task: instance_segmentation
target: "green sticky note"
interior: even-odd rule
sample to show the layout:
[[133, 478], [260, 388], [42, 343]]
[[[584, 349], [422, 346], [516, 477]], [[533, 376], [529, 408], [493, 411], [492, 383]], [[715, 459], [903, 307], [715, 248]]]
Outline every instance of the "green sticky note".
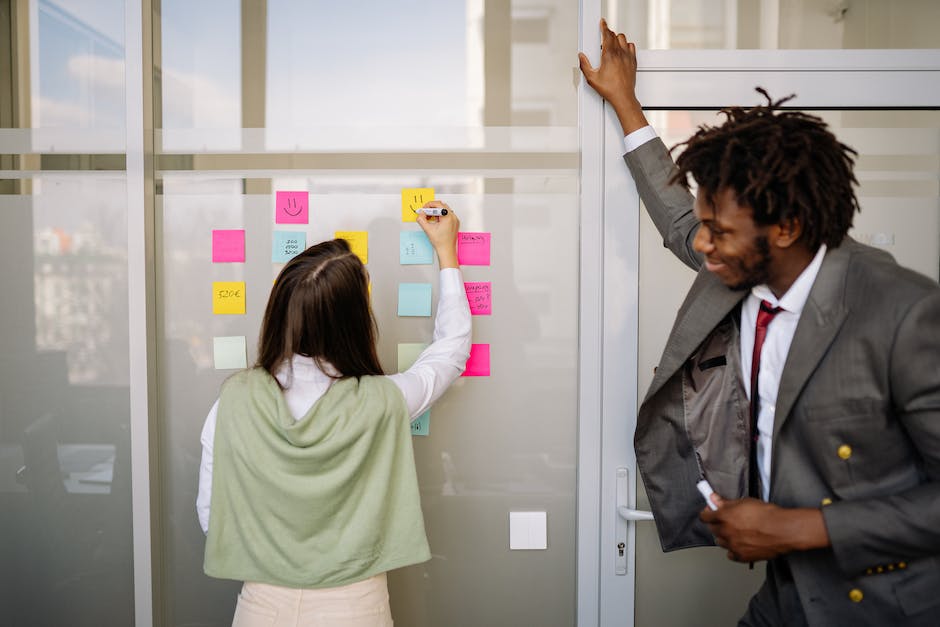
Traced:
[[427, 317], [431, 316], [432, 286], [430, 283], [399, 283], [398, 306], [398, 316]]
[[412, 366], [422, 351], [429, 345], [425, 343], [398, 343], [398, 364], [397, 366], [398, 372], [403, 372]]
[[430, 409], [419, 416], [418, 418], [411, 422], [411, 432], [413, 436], [429, 436], [429, 431]]
[[[429, 345], [424, 343], [398, 343], [398, 368], [399, 372], [405, 371], [412, 366], [420, 354]], [[416, 435], [425, 436], [429, 435], [429, 430], [430, 410], [428, 410], [411, 422], [411, 429], [412, 435]]]
[[247, 362], [246, 339], [244, 336], [219, 336], [213, 338], [214, 358], [214, 365], [215, 369], [243, 369], [247, 367]]

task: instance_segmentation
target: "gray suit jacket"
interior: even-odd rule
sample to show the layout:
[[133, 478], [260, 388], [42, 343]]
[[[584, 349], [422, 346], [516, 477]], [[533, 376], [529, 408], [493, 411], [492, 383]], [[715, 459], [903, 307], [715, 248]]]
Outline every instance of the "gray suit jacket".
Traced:
[[[830, 549], [792, 553], [786, 556], [809, 625], [940, 625], [940, 285], [899, 265], [886, 253], [848, 239], [827, 252], [796, 329], [780, 382], [774, 423], [770, 501], [785, 507], [821, 507], [832, 544]], [[704, 504], [694, 485], [704, 474], [721, 495], [735, 499], [747, 495], [748, 406], [741, 375], [738, 325], [740, 304], [746, 292], [730, 290], [705, 269], [691, 245], [698, 223], [692, 211], [693, 198], [684, 188], [665, 184], [676, 166], [658, 138], [625, 155], [644, 202], [667, 247], [699, 274], [679, 311], [656, 373], [639, 411], [635, 447], [664, 551], [715, 543], [713, 538], [697, 517]], [[851, 589], [864, 593], [861, 602], [849, 599]]]

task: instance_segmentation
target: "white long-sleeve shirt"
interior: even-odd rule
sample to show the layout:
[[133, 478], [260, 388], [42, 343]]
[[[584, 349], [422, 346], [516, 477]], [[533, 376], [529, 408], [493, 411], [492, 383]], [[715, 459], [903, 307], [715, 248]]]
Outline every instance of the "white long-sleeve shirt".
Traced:
[[[388, 376], [401, 390], [412, 421], [424, 413], [464, 371], [471, 344], [471, 316], [460, 269], [448, 268], [440, 271], [440, 293], [432, 342], [406, 371]], [[329, 388], [333, 380], [317, 366], [312, 358], [295, 355], [292, 360], [292, 374], [286, 363], [275, 375], [285, 388], [284, 393], [287, 404], [295, 420], [299, 420]], [[205, 534], [208, 530], [211, 496], [213, 451], [218, 405], [217, 399], [208, 413], [201, 435], [202, 452], [196, 508], [199, 522]]]

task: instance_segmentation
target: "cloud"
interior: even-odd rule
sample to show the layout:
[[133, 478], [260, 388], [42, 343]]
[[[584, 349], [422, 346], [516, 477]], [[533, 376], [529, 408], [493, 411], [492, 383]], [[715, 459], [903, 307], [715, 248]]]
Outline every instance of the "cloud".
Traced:
[[40, 126], [47, 127], [85, 128], [91, 125], [92, 112], [79, 104], [44, 97], [40, 96], [38, 103]]
[[[165, 68], [162, 76], [164, 125], [179, 128], [238, 128], [240, 124], [240, 104], [237, 84], [227, 85], [210, 76], [181, 72]], [[105, 98], [121, 98], [118, 107], [122, 109], [125, 86], [125, 66], [124, 59], [90, 54], [83, 54], [70, 57], [67, 64], [68, 73], [82, 85], [95, 91]], [[70, 99], [64, 100], [41, 99], [41, 113], [44, 125], [65, 126], [87, 126], [95, 114], [78, 104], [82, 100], [76, 96], [72, 105]]]
[[40, 127], [70, 128], [111, 127], [124, 127], [124, 60], [119, 58], [85, 54], [71, 56], [66, 63], [66, 70], [71, 80], [55, 85], [55, 95], [50, 95], [44, 88], [36, 97], [34, 112], [37, 116], [36, 125]]
[[164, 68], [163, 75], [163, 124], [165, 128], [239, 128], [241, 124], [240, 96], [237, 84], [225, 85], [207, 76], [186, 73]]
[[67, 66], [69, 74], [73, 77], [92, 86], [118, 92], [123, 96], [125, 83], [125, 66], [123, 58], [107, 57], [96, 55], [83, 54], [70, 57]]

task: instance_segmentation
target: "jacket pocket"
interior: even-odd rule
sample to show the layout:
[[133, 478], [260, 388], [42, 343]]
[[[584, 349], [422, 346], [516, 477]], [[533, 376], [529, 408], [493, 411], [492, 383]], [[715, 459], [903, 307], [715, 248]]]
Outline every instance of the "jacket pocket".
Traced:
[[864, 498], [874, 493], [888, 493], [904, 489], [918, 483], [917, 454], [910, 439], [898, 421], [878, 403], [865, 401], [832, 406], [805, 408], [799, 414], [805, 419], [789, 426], [801, 430], [801, 440], [812, 457], [816, 468], [834, 494], [843, 499]]
[[727, 359], [725, 355], [720, 355], [700, 361], [698, 365], [699, 370], [703, 372], [709, 369], [721, 366], [725, 366], [727, 363]]
[[807, 422], [814, 423], [835, 423], [855, 419], [860, 416], [885, 417], [890, 414], [889, 408], [881, 399], [871, 398], [843, 398], [833, 402], [805, 406], [798, 410]]
[[934, 557], [912, 561], [909, 569], [916, 570], [903, 580], [895, 584], [894, 591], [902, 610], [906, 616], [914, 616], [932, 608], [940, 615], [940, 558]]

